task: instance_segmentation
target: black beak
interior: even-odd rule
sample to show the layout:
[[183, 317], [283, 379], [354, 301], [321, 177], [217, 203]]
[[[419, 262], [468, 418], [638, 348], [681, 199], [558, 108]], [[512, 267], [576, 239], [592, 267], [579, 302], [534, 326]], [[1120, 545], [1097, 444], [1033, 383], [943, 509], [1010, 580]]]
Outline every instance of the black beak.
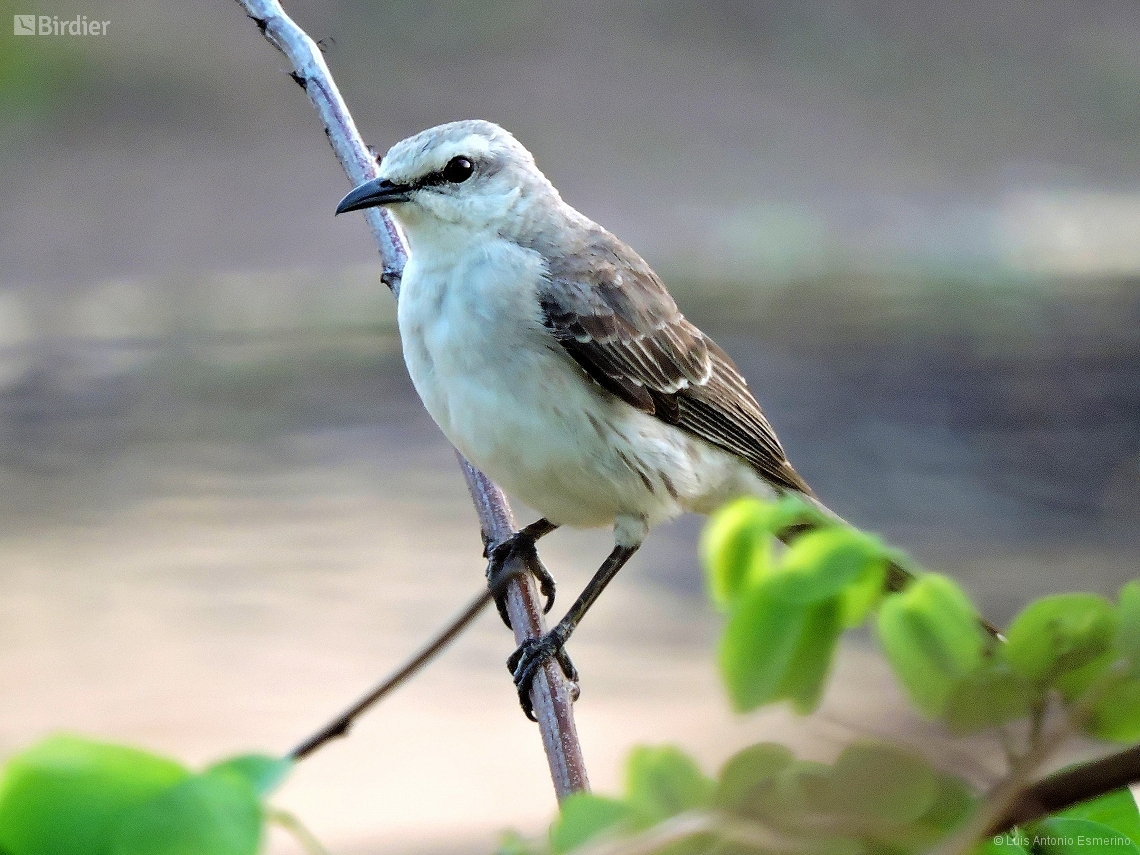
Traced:
[[398, 185], [386, 179], [374, 179], [355, 188], [343, 198], [336, 208], [336, 214], [384, 205], [409, 201], [412, 188], [404, 185]]

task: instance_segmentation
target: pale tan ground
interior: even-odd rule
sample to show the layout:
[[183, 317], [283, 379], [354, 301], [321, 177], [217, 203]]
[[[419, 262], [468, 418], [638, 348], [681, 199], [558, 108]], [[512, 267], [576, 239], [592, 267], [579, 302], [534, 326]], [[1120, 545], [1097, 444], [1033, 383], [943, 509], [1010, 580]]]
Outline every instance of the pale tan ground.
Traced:
[[[0, 754], [8, 754], [58, 728], [137, 743], [199, 765], [236, 751], [285, 751], [390, 669], [478, 591], [483, 569], [473, 512], [446, 455], [426, 466], [378, 473], [357, 465], [227, 472], [225, 465], [175, 464], [157, 446], [120, 464], [151, 469], [153, 491], [135, 502], [42, 523], [0, 540]], [[490, 851], [503, 828], [541, 835], [555, 807], [537, 732], [519, 711], [503, 663], [511, 648], [510, 634], [491, 612], [423, 675], [364, 720], [349, 737], [303, 762], [273, 801], [299, 815], [334, 853]], [[697, 755], [710, 773], [737, 747], [763, 738], [786, 741], [807, 757], [825, 759], [860, 733], [900, 739], [978, 781], [988, 780], [1000, 762], [995, 746], [984, 742], [957, 748], [909, 713], [868, 644], [848, 646], [821, 712], [804, 721], [781, 709], [743, 717], [731, 715], [711, 665], [718, 620], [701, 598], [654, 583], [651, 550], [602, 599], [570, 646], [584, 679], [577, 715], [593, 785], [602, 792], [619, 789], [623, 757], [634, 744], [674, 742]], [[557, 533], [543, 545], [547, 562], [561, 581], [564, 607], [609, 546], [606, 533]], [[693, 546], [685, 531], [665, 530], [659, 545], [696, 570]], [[267, 851], [277, 855], [300, 851], [277, 831]]]

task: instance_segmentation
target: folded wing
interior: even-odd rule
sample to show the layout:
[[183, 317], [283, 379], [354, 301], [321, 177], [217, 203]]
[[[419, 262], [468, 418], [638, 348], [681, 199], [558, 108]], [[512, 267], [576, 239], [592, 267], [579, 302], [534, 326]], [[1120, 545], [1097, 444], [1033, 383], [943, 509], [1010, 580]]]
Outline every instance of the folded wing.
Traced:
[[811, 494], [810, 489], [788, 462], [775, 433], [732, 360], [715, 343], [684, 318], [658, 277], [637, 254], [608, 232], [598, 228], [587, 235], [582, 246], [548, 261], [548, 279], [539, 294], [544, 323], [564, 349], [594, 381], [632, 406], [680, 428], [746, 461], [773, 486]]

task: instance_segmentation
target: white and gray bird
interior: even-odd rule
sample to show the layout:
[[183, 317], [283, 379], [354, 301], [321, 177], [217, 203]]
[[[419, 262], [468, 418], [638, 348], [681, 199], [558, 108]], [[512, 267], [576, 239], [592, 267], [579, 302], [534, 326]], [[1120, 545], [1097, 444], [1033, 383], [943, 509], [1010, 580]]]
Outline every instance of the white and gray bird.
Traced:
[[507, 130], [487, 121], [460, 121], [432, 128], [395, 144], [381, 160], [379, 177], [351, 191], [336, 213], [385, 205], [401, 226], [410, 248], [398, 300], [398, 322], [409, 376], [431, 416], [459, 451], [510, 493], [545, 516], [524, 530], [512, 546], [526, 545], [558, 526], [614, 526], [615, 548], [566, 617], [541, 639], [519, 649], [511, 663], [525, 709], [529, 683], [543, 658], [557, 654], [569, 671], [561, 646], [604, 587], [640, 545], [651, 527], [688, 511], [707, 514], [728, 500], [746, 494], [813, 493], [787, 460], [778, 438], [730, 357], [683, 316], [658, 276], [633, 249], [566, 203], [526, 150]]

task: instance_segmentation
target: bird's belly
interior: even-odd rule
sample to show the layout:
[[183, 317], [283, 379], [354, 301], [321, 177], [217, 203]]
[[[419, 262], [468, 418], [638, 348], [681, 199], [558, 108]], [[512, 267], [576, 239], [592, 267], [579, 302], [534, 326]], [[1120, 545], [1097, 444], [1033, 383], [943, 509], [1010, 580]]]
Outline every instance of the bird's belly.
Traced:
[[555, 523], [579, 526], [608, 525], [621, 513], [638, 512], [647, 499], [641, 479], [626, 466], [614, 466], [614, 449], [591, 424], [586, 413], [597, 406], [596, 394], [552, 353], [505, 352], [500, 362], [481, 371], [423, 378], [415, 384], [428, 410], [448, 438], [467, 458], [502, 487]]
[[650, 527], [688, 510], [706, 513], [733, 496], [768, 491], [762, 481], [730, 456], [619, 401], [591, 382], [559, 354], [517, 353], [493, 371], [418, 385], [427, 408], [452, 443], [473, 463], [507, 491], [555, 523], [583, 527], [610, 525], [619, 517], [639, 518]]

